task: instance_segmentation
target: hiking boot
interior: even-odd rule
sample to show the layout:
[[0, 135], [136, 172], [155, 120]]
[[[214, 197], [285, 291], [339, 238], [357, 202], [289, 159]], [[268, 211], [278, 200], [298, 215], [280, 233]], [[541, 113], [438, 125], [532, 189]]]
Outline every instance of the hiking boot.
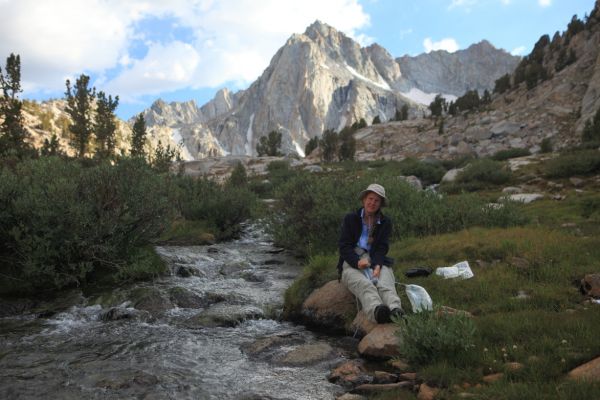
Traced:
[[393, 308], [395, 309], [391, 310], [390, 315], [391, 319], [395, 321], [400, 319], [405, 318], [405, 313], [402, 308]]
[[390, 315], [390, 309], [385, 305], [381, 304], [376, 307], [374, 311], [374, 314], [376, 322], [380, 324], [387, 323], [391, 322]]

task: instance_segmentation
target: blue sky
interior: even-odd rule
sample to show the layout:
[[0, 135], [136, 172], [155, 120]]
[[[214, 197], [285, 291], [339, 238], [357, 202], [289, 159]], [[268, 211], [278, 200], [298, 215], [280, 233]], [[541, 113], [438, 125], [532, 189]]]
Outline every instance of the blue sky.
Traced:
[[211, 99], [217, 90], [226, 87], [234, 91], [248, 87], [268, 65], [271, 58], [291, 34], [303, 32], [308, 25], [318, 19], [344, 32], [364, 45], [376, 42], [384, 47], [395, 57], [418, 54], [439, 49], [455, 51], [486, 39], [497, 47], [518, 55], [528, 55], [539, 36], [565, 30], [573, 14], [582, 18], [595, 6], [593, 0], [228, 0], [0, 0], [0, 57], [4, 60], [12, 52], [21, 55], [24, 98], [40, 100], [63, 97], [66, 78], [73, 80], [82, 73], [89, 74], [95, 87], [121, 99], [117, 114], [126, 120], [149, 106], [158, 98], [168, 101], [195, 100], [199, 106]]

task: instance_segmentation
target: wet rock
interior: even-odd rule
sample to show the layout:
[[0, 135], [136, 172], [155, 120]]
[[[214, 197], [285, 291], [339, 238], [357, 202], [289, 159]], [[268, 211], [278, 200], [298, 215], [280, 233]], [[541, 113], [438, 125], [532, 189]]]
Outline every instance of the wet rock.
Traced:
[[334, 369], [331, 372], [328, 377], [329, 382], [343, 386], [347, 388], [366, 383], [371, 383], [372, 379], [366, 372], [362, 361], [358, 360], [350, 360], [339, 365]]
[[600, 356], [574, 369], [568, 373], [568, 378], [575, 380], [582, 380], [589, 381], [600, 382]]
[[220, 253], [220, 250], [218, 248], [214, 247], [210, 247], [207, 249], [207, 253], [212, 254]]
[[347, 316], [356, 314], [356, 302], [354, 296], [346, 287], [336, 280], [333, 280], [312, 292], [302, 305], [301, 312], [302, 317], [305, 324], [335, 331], [339, 331], [343, 329]]
[[258, 274], [253, 271], [246, 271], [241, 274], [242, 279], [249, 282], [256, 282], [258, 283], [267, 281], [265, 280], [267, 279], [263, 276]]
[[115, 390], [120, 390], [135, 387], [147, 387], [156, 385], [159, 381], [156, 376], [142, 371], [137, 371], [115, 379], [103, 379], [96, 382], [95, 386], [97, 387]]
[[25, 298], [21, 299], [0, 300], [0, 318], [2, 318], [10, 316], [14, 316], [26, 313], [34, 307], [36, 304], [35, 300]]
[[374, 329], [377, 325], [377, 323], [369, 319], [364, 311], [360, 310], [356, 315], [351, 325], [350, 329], [350, 333], [355, 337], [362, 338]]
[[284, 264], [284, 260], [270, 259], [263, 262], [264, 265], [280, 265]]
[[394, 324], [380, 324], [361, 340], [358, 346], [358, 350], [361, 355], [368, 358], [388, 359], [399, 355], [398, 348], [401, 338], [397, 335], [398, 327]]
[[153, 318], [150, 313], [146, 311], [138, 310], [132, 308], [112, 307], [112, 308], [102, 311], [99, 316], [99, 320], [107, 322], [109, 321], [124, 320], [149, 321]]
[[285, 343], [288, 343], [288, 340], [280, 336], [273, 336], [259, 339], [249, 344], [242, 347], [242, 350], [246, 353], [251, 356], [256, 356], [261, 354], [276, 347], [278, 347]]
[[381, 392], [394, 391], [400, 389], [405, 389], [412, 388], [413, 383], [404, 381], [406, 382], [402, 382], [383, 384], [366, 384], [360, 385], [353, 390], [352, 393], [371, 394]]
[[358, 394], [347, 393], [340, 396], [335, 399], [338, 400], [367, 400], [367, 398], [363, 396]]
[[219, 326], [224, 327], [232, 327], [236, 326], [242, 322], [251, 319], [258, 319], [264, 316], [263, 311], [257, 307], [249, 305], [234, 305], [218, 304], [197, 315], [192, 317], [187, 320], [187, 325], [193, 327], [215, 327]]
[[173, 307], [171, 303], [157, 288], [136, 288], [129, 294], [134, 307], [139, 310], [147, 311], [154, 317], [160, 316]]
[[398, 382], [398, 376], [395, 374], [384, 371], [375, 371], [374, 374], [374, 383], [379, 384], [383, 384], [394, 383]]
[[180, 287], [172, 287], [169, 291], [170, 300], [176, 305], [181, 308], [201, 308], [206, 306], [210, 304], [210, 303], [196, 294], [184, 288]]
[[187, 277], [196, 276], [200, 275], [198, 270], [195, 268], [191, 266], [187, 265], [180, 265], [176, 267], [176, 275], [182, 277]]
[[246, 261], [233, 261], [235, 262], [230, 262], [220, 267], [219, 272], [221, 275], [228, 276], [234, 276], [244, 270], [247, 270], [252, 268], [251, 264]]
[[600, 273], [596, 273], [594, 274], [590, 274], [586, 275], [581, 281], [580, 288], [581, 293], [584, 295], [595, 298], [600, 298]]
[[56, 298], [46, 299], [40, 302], [37, 302], [31, 312], [36, 314], [40, 318], [46, 318], [56, 314], [57, 313], [65, 311], [75, 306], [83, 304], [85, 300], [81, 291], [77, 289], [59, 293]]
[[277, 362], [284, 365], [295, 366], [308, 365], [331, 359], [334, 354], [333, 348], [328, 343], [317, 343], [313, 344], [308, 344], [299, 346], [278, 359]]

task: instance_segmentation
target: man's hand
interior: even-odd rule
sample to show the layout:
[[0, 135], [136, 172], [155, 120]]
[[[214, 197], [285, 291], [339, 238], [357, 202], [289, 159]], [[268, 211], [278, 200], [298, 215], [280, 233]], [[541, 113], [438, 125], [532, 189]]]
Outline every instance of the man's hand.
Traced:
[[358, 261], [358, 268], [360, 269], [364, 269], [370, 266], [370, 263], [368, 259], [364, 258]]

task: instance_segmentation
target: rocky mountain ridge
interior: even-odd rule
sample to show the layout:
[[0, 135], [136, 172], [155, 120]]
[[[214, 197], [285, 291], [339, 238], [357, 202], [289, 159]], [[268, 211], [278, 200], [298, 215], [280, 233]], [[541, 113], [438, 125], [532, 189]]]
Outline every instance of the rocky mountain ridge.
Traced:
[[370, 122], [376, 115], [383, 121], [389, 121], [404, 104], [409, 106], [411, 116], [415, 117], [426, 112], [426, 106], [438, 92], [450, 97], [462, 95], [466, 89], [491, 89], [494, 79], [513, 70], [519, 59], [495, 48], [485, 41], [452, 54], [440, 51], [411, 58], [406, 56], [395, 60], [383, 47], [376, 44], [363, 48], [353, 40], [330, 26], [316, 20], [303, 34], [293, 34], [274, 56], [265, 72], [247, 89], [233, 94], [226, 89], [218, 92], [213, 100], [202, 106], [193, 108], [193, 102], [167, 104], [158, 99], [144, 114], [150, 128], [165, 126], [178, 132], [192, 157], [197, 158], [226, 155], [253, 155], [259, 138], [274, 129], [283, 133], [283, 152], [304, 155], [304, 146], [310, 138], [321, 135], [325, 129], [339, 130], [362, 118]]

